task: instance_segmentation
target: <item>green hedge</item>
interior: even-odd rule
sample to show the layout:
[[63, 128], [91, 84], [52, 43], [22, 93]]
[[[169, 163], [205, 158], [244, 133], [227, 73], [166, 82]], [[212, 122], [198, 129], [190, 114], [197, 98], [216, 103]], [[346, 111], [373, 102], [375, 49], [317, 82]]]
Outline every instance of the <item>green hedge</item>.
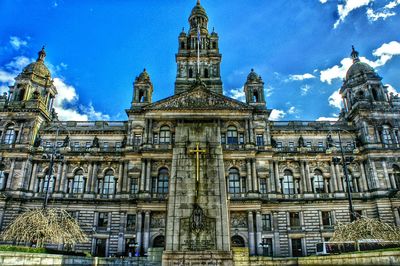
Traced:
[[19, 252], [36, 253], [47, 253], [47, 250], [44, 248], [36, 248], [24, 246], [3, 245], [2, 245], [0, 245], [0, 251], [8, 251]]

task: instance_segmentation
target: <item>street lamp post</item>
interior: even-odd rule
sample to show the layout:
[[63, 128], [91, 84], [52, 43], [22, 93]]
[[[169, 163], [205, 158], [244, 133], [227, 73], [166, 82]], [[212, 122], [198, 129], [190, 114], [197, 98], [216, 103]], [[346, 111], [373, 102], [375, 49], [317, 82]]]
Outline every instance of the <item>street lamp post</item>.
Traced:
[[351, 163], [354, 159], [353, 157], [345, 157], [344, 154], [341, 137], [340, 131], [338, 131], [339, 144], [340, 148], [341, 158], [335, 157], [332, 158], [332, 162], [336, 165], [341, 163], [343, 168], [343, 172], [345, 177], [347, 190], [347, 196], [349, 204], [350, 219], [350, 223], [356, 220], [353, 204], [352, 200], [351, 189], [350, 181], [348, 172], [347, 165]]

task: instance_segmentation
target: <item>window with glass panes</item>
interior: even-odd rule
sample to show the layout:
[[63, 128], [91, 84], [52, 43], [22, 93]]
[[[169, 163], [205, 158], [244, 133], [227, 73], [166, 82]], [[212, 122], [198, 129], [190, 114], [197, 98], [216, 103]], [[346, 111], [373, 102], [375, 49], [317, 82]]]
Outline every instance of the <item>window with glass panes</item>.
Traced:
[[77, 193], [83, 193], [84, 191], [85, 184], [85, 180], [83, 175], [83, 171], [81, 170], [79, 170], [75, 172], [75, 175], [73, 180], [73, 184], [72, 193], [76, 194]]
[[5, 132], [3, 143], [6, 144], [13, 144], [15, 140], [15, 134], [16, 136], [14, 129], [12, 128], [8, 128]]
[[48, 192], [54, 192], [54, 188], [55, 178], [52, 174], [51, 178], [49, 178], [48, 171], [47, 169], [43, 182], [43, 187], [42, 192], [46, 192], [48, 188]]
[[323, 211], [321, 212], [322, 224], [324, 228], [332, 228], [332, 216], [330, 211]]
[[227, 130], [227, 144], [238, 144], [238, 134], [237, 130], [235, 126], [229, 126]]
[[259, 179], [260, 181], [260, 193], [264, 194], [267, 193], [267, 183], [266, 178], [261, 178]]
[[289, 149], [290, 151], [294, 151], [295, 147], [294, 146], [294, 142], [289, 142]]
[[285, 170], [284, 172], [283, 181], [282, 179], [283, 187], [283, 194], [293, 194], [295, 193], [294, 186], [294, 182], [292, 172], [289, 170]]
[[165, 194], [168, 193], [168, 185], [169, 173], [168, 169], [164, 168], [161, 168], [159, 171], [158, 177], [157, 188], [157, 193]]
[[387, 144], [392, 144], [392, 139], [390, 133], [390, 127], [386, 125], [384, 125], [382, 131], [382, 143]]
[[98, 217], [97, 226], [100, 228], [106, 228], [108, 225], [109, 213], [105, 212], [100, 212], [98, 213]]
[[257, 134], [256, 137], [256, 145], [259, 146], [264, 146], [264, 139], [262, 134]]
[[141, 134], [134, 134], [134, 145], [137, 146], [141, 145], [141, 143], [142, 139]]
[[315, 193], [323, 193], [325, 192], [324, 185], [324, 179], [320, 170], [315, 170], [314, 172], [313, 181], [314, 189]]
[[114, 194], [115, 188], [115, 181], [114, 172], [111, 170], [107, 170], [104, 177], [102, 193], [105, 195], [110, 195]]
[[229, 171], [229, 177], [228, 175], [229, 184], [228, 189], [229, 193], [236, 194], [240, 193], [240, 182], [239, 171], [235, 168], [231, 168]]
[[138, 178], [131, 178], [130, 188], [130, 192], [133, 193], [138, 193]]
[[263, 251], [263, 256], [272, 256], [273, 254], [272, 238], [262, 238], [262, 246], [261, 244]]
[[169, 144], [170, 142], [170, 128], [167, 126], [162, 126], [160, 129], [160, 139], [159, 137], [160, 144]]
[[136, 225], [136, 214], [128, 214], [127, 216], [127, 220], [126, 227], [127, 231], [135, 231]]
[[300, 223], [300, 213], [298, 212], [290, 212], [289, 214], [290, 224], [290, 228], [293, 229], [300, 229], [301, 224]]
[[262, 230], [265, 231], [271, 231], [272, 226], [271, 228], [272, 223], [271, 218], [271, 214], [262, 214]]

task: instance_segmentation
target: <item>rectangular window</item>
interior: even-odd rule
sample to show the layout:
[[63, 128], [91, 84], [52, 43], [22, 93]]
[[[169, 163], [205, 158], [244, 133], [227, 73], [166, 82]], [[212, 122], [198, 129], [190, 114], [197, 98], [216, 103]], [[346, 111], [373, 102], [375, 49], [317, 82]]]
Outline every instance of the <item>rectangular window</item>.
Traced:
[[239, 135], [239, 144], [244, 144], [244, 135], [245, 134], [241, 133]]
[[103, 148], [104, 150], [108, 150], [109, 146], [109, 143], [107, 142], [103, 142]]
[[272, 257], [273, 255], [273, 249], [272, 242], [272, 238], [262, 238], [262, 241], [261, 246], [263, 250], [263, 256], [267, 256]]
[[277, 142], [276, 145], [277, 150], [282, 150], [282, 142]]
[[127, 215], [127, 219], [126, 228], [129, 233], [130, 232], [135, 231], [136, 225], [136, 214], [129, 214]]
[[294, 151], [295, 146], [294, 148], [294, 142], [289, 142], [289, 146], [288, 144], [289, 148], [289, 151]]
[[272, 226], [271, 214], [262, 214], [262, 230], [265, 231], [271, 231], [272, 229], [271, 224]]
[[121, 142], [117, 142], [116, 141], [115, 146], [117, 149], [121, 148]]
[[86, 148], [90, 148], [92, 144], [91, 142], [86, 142], [85, 145]]
[[140, 146], [142, 141], [142, 137], [141, 134], [134, 134], [134, 145], [136, 146]]
[[62, 147], [63, 146], [63, 142], [62, 141], [58, 141], [57, 144], [56, 144], [58, 148]]
[[310, 141], [307, 141], [306, 143], [306, 147], [309, 148], [311, 148], [312, 144]]
[[153, 138], [153, 144], [158, 144], [158, 134], [156, 133], [154, 133]]
[[68, 211], [68, 213], [71, 217], [77, 221], [78, 221], [79, 215], [79, 211]]
[[138, 178], [131, 178], [130, 189], [130, 191], [133, 195], [134, 194], [138, 192]]
[[267, 193], [267, 183], [266, 178], [260, 178], [260, 193], [264, 194]]
[[75, 148], [79, 148], [80, 146], [80, 142], [74, 142], [74, 146]]
[[225, 134], [221, 134], [221, 144], [226, 144], [226, 135]]
[[263, 135], [261, 134], [257, 134], [256, 137], [256, 145], [259, 146], [264, 146], [264, 142]]
[[108, 220], [109, 214], [106, 212], [99, 212], [98, 217], [98, 219], [97, 224], [98, 228], [107, 228], [108, 224]]
[[296, 239], [291, 239], [292, 249], [292, 257], [301, 257], [303, 256], [302, 245], [302, 239], [300, 238]]
[[323, 228], [326, 229], [332, 228], [332, 221], [331, 212], [329, 211], [322, 211], [321, 214]]
[[290, 212], [289, 215], [290, 220], [290, 224], [289, 224], [291, 229], [293, 230], [297, 230], [301, 229], [300, 218], [300, 213], [298, 212]]

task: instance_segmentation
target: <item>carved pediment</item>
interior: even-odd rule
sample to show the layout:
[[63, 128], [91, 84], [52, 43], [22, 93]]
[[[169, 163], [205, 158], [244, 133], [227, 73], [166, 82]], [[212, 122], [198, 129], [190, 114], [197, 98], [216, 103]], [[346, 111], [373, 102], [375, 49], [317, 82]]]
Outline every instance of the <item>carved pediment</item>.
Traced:
[[184, 92], [154, 103], [144, 108], [147, 110], [177, 110], [181, 109], [212, 110], [231, 109], [242, 110], [252, 110], [253, 107], [241, 102], [217, 93], [209, 91], [209, 90], [201, 86], [200, 86], [189, 91]]

